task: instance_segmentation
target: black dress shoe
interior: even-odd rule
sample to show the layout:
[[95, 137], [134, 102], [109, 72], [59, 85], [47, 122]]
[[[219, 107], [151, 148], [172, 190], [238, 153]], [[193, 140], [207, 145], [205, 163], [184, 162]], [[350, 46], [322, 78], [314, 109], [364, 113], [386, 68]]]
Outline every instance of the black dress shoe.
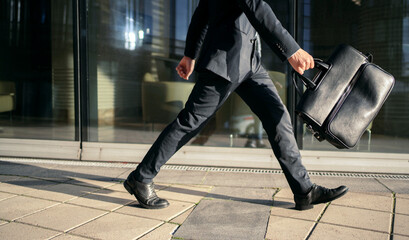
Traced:
[[349, 189], [345, 186], [341, 186], [337, 188], [331, 189], [330, 189], [320, 186], [314, 184], [309, 192], [305, 195], [294, 195], [295, 207], [295, 209], [300, 210], [312, 209], [314, 204], [325, 203], [336, 199], [346, 194]]
[[124, 184], [125, 189], [130, 193], [130, 194], [135, 196], [141, 206], [145, 208], [152, 209], [156, 209], [165, 208], [169, 206], [169, 202], [167, 200], [159, 198], [156, 194], [153, 182], [147, 184], [135, 181], [135, 182], [130, 181], [125, 179]]

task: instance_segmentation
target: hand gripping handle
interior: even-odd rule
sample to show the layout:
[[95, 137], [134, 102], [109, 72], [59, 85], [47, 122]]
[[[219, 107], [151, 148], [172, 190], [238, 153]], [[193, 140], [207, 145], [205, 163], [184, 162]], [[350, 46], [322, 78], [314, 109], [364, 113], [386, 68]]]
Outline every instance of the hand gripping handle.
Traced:
[[296, 88], [297, 92], [302, 96], [302, 92], [298, 89], [296, 82], [296, 77], [294, 76], [298, 76], [306, 87], [311, 90], [315, 89], [320, 80], [321, 80], [320, 77], [324, 75], [323, 73], [327, 72], [330, 68], [330, 64], [326, 63], [322, 60], [320, 59], [314, 58], [315, 68], [319, 70], [320, 70], [317, 74], [314, 81], [300, 74], [294, 70], [292, 70], [292, 77], [294, 85]]

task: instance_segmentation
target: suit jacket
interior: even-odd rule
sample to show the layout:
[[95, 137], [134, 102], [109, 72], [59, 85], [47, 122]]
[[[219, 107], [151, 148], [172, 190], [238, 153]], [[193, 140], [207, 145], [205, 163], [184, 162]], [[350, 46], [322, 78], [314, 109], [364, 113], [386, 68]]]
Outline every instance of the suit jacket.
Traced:
[[200, 0], [200, 1], [193, 15], [188, 31], [186, 40], [185, 55], [193, 59], [197, 59], [196, 70], [207, 69], [230, 81], [242, 80], [253, 69], [257, 63], [256, 39], [258, 33], [279, 57], [283, 62], [287, 59], [300, 48], [293, 38], [281, 24], [268, 4], [262, 0]]

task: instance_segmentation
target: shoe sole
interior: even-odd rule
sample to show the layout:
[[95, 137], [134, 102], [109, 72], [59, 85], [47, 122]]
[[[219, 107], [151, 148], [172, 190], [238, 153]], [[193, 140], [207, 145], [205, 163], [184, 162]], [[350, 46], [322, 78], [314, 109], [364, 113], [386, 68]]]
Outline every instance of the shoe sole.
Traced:
[[349, 190], [349, 188], [346, 188], [345, 191], [344, 191], [338, 195], [332, 198], [325, 202], [321, 202], [313, 203], [308, 205], [296, 204], [295, 207], [296, 210], [301, 210], [299, 211], [311, 209], [313, 208], [313, 205], [323, 203], [330, 202], [339, 198], [345, 195]]
[[128, 183], [126, 179], [123, 184], [125, 189], [132, 195], [136, 198], [139, 204], [143, 207], [149, 209], [160, 209], [168, 207], [168, 205], [160, 206], [150, 206], [145, 204], [138, 198], [137, 193], [136, 195], [132, 188]]

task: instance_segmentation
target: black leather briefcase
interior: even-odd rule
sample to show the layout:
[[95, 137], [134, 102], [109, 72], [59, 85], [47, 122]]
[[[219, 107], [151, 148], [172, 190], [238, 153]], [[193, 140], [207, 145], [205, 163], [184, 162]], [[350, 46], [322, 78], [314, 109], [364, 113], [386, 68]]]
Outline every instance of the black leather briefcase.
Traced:
[[363, 54], [349, 45], [340, 45], [333, 53], [327, 61], [324, 61], [316, 59], [315, 64], [318, 72], [312, 80], [298, 74], [307, 88], [305, 92], [303, 93], [295, 111], [303, 120], [306, 124], [308, 129], [312, 131], [315, 137], [320, 141], [326, 140], [338, 148], [353, 148], [357, 143], [366, 129], [378, 113], [393, 87], [395, 81], [393, 76], [382, 69], [378, 66], [372, 63], [372, 56]]

